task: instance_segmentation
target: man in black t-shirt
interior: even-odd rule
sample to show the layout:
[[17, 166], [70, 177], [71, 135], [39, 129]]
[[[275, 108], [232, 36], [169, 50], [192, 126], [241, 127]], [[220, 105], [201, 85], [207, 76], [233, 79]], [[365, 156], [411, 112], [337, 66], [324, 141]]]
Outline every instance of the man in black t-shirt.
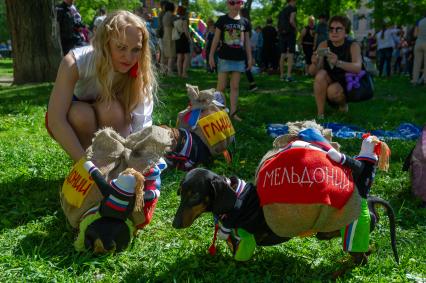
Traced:
[[272, 24], [273, 23], [272, 18], [268, 18], [266, 23], [268, 24], [262, 29], [263, 42], [262, 51], [262, 59], [265, 70], [268, 70], [269, 67], [271, 71], [276, 69], [277, 67], [278, 57], [277, 59], [276, 52], [277, 32], [275, 28]]
[[[294, 80], [291, 75], [292, 71], [295, 50], [296, 40], [296, 14], [297, 10], [296, 5], [296, 0], [287, 0], [287, 4], [284, 9], [280, 13], [278, 19], [278, 31], [279, 35], [281, 52], [280, 65], [280, 76], [281, 80], [285, 80], [289, 82], [295, 81]], [[284, 62], [287, 57], [287, 77], [284, 76]]]

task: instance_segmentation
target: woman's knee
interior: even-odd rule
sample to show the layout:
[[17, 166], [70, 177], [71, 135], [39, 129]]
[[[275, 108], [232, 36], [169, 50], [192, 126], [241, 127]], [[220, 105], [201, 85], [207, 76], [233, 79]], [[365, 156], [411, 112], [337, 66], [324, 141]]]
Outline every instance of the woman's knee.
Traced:
[[68, 121], [73, 129], [77, 132], [92, 132], [96, 131], [97, 127], [97, 121], [95, 112], [93, 108], [90, 104], [83, 102], [73, 102], [68, 112], [67, 117]]
[[219, 73], [218, 75], [217, 90], [223, 92], [224, 92], [226, 87], [227, 83], [228, 74], [226, 73]]
[[119, 101], [114, 100], [109, 103], [105, 102], [100, 103], [96, 103], [94, 106], [99, 127], [112, 127], [117, 130], [118, 130], [125, 126], [126, 122], [125, 112]]
[[339, 103], [344, 101], [345, 99], [343, 89], [338, 83], [335, 83], [328, 86], [327, 91], [327, 97], [330, 101], [337, 102]]
[[324, 70], [319, 70], [315, 76], [314, 83], [316, 85], [328, 85], [329, 77], [326, 71]]

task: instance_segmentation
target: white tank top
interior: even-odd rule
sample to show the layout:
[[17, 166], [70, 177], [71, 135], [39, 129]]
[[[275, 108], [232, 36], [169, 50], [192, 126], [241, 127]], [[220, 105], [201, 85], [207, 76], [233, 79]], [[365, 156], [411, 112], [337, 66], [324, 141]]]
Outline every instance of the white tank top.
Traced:
[[[79, 79], [76, 84], [74, 90], [74, 95], [78, 100], [83, 101], [91, 102], [95, 101], [100, 92], [100, 88], [97, 81], [94, 60], [94, 53], [92, 45], [79, 47], [72, 50], [72, 53], [76, 61], [78, 71]], [[152, 125], [153, 100], [145, 97], [145, 101], [138, 104], [131, 114], [132, 120], [131, 125], [131, 132], [135, 132]]]

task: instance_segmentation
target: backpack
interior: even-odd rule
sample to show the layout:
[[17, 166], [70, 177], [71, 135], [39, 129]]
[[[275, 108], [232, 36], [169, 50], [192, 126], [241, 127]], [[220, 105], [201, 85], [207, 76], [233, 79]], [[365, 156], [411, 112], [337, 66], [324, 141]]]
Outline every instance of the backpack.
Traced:
[[403, 169], [405, 171], [409, 171], [410, 173], [411, 182], [412, 190], [415, 196], [419, 197], [423, 202], [426, 202], [426, 124], [423, 128], [422, 133], [413, 149], [407, 157], [404, 164]]

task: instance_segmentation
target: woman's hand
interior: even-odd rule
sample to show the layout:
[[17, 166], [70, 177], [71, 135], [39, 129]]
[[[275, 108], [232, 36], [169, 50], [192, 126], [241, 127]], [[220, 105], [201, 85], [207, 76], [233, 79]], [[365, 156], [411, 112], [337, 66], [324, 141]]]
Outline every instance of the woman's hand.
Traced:
[[246, 70], [251, 70], [251, 69], [253, 65], [253, 60], [250, 56], [250, 58], [248, 58], [247, 62], [247, 66]]
[[312, 57], [311, 55], [311, 60], [312, 64], [317, 65], [319, 63], [319, 59], [318, 55], [316, 51], [314, 51]]
[[331, 52], [330, 51], [327, 55], [327, 60], [330, 65], [335, 66], [337, 65], [338, 60], [338, 56], [335, 54]]
[[216, 66], [214, 56], [210, 55], [209, 58], [209, 64], [211, 69], [215, 69]]

